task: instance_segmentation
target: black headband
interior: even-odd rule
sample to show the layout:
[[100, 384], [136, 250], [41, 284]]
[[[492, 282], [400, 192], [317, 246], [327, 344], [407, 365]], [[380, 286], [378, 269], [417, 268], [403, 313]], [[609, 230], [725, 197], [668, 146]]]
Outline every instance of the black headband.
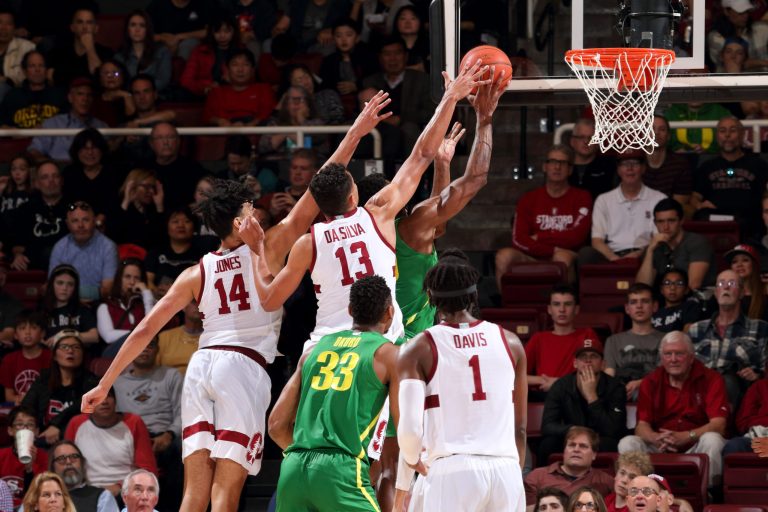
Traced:
[[441, 291], [429, 290], [429, 292], [433, 297], [438, 298], [450, 298], [459, 297], [471, 294], [477, 292], [477, 286], [474, 284], [466, 288], [455, 290], [445, 291]]

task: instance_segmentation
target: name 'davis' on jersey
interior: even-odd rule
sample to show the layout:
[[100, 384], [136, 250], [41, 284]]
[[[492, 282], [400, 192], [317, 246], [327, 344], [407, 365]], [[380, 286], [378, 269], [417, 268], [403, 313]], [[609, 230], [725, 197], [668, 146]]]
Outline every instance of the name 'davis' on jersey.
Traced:
[[217, 274], [221, 272], [224, 272], [238, 269], [242, 266], [238, 255], [234, 255], [225, 259], [217, 260], [215, 273]]
[[454, 344], [456, 348], [467, 348], [482, 347], [487, 346], [487, 342], [483, 332], [479, 333], [474, 333], [459, 335], [453, 335]]
[[366, 233], [360, 223], [355, 223], [357, 224], [346, 226], [341, 226], [330, 229], [324, 233], [326, 242], [329, 243], [353, 238]]

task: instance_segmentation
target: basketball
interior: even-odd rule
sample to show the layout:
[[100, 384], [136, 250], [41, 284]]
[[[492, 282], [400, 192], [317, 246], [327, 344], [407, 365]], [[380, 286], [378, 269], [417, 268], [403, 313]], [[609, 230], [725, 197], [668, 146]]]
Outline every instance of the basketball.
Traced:
[[[467, 63], [474, 63], [478, 58], [481, 59], [483, 65], [495, 66], [496, 77], [503, 70], [505, 74], [505, 85], [512, 77], [513, 70], [510, 60], [506, 54], [498, 48], [488, 45], [484, 45], [473, 48], [465, 54], [461, 61], [459, 69], [463, 69]], [[487, 79], [490, 74], [486, 74], [482, 78]]]

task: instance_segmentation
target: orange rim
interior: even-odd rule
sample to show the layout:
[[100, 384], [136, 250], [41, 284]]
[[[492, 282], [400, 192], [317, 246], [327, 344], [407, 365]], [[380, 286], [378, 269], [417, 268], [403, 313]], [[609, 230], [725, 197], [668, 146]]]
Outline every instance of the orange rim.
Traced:
[[673, 50], [647, 48], [591, 48], [570, 50], [566, 52], [565, 59], [568, 64], [585, 67], [592, 67], [613, 68], [619, 59], [628, 64], [629, 69], [636, 71], [644, 61], [655, 67], [660, 63], [671, 65], [676, 58]]

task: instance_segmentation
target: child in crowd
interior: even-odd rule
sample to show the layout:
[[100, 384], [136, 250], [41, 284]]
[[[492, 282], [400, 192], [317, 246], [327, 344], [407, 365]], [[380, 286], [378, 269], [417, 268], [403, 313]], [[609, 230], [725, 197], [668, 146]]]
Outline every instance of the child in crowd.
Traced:
[[41, 369], [50, 368], [51, 352], [42, 345], [46, 327], [46, 321], [43, 314], [30, 311], [23, 311], [17, 317], [15, 325], [15, 339], [21, 345], [20, 349], [9, 353], [4, 356], [0, 365], [0, 381], [5, 389], [5, 401], [18, 405], [35, 380], [39, 377]]

